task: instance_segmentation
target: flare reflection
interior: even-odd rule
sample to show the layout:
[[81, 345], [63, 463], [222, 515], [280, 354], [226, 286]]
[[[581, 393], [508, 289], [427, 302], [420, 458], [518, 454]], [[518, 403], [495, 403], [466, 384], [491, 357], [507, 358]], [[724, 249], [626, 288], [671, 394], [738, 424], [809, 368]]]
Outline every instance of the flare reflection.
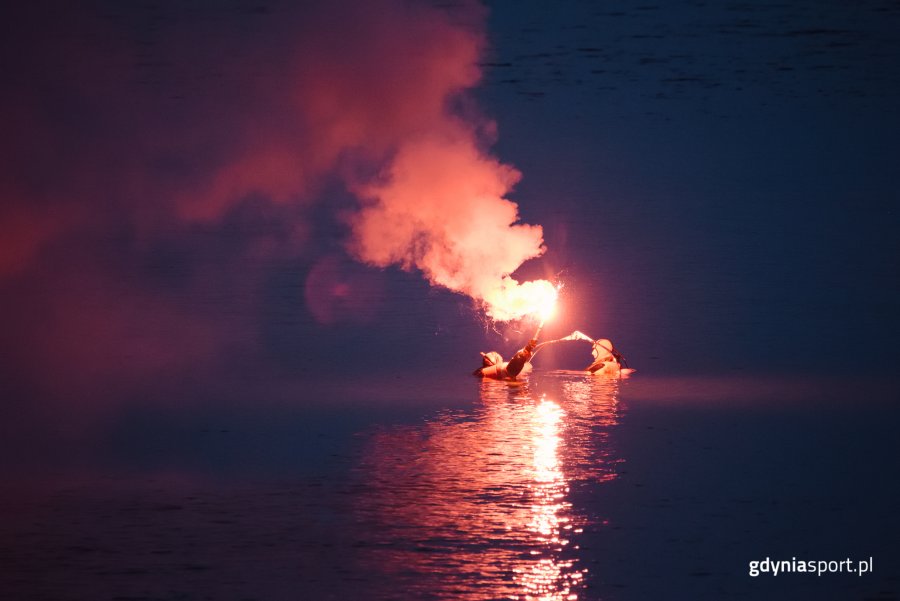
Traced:
[[609, 434], [621, 414], [617, 385], [580, 375], [554, 373], [534, 375], [529, 383], [516, 386], [488, 379], [480, 383], [479, 401], [473, 411], [445, 411], [423, 425], [386, 428], [372, 435], [356, 475], [352, 493], [360, 562], [395, 593], [401, 590], [410, 598], [557, 600], [577, 599], [590, 575], [579, 560], [578, 536], [584, 528], [598, 527], [598, 507], [582, 507], [573, 503], [573, 487], [578, 487], [580, 499], [590, 499], [592, 487], [615, 477], [615, 456]]
[[569, 489], [561, 468], [557, 452], [560, 442], [560, 422], [565, 414], [558, 404], [543, 397], [534, 409], [533, 426], [534, 463], [533, 482], [530, 486], [532, 499], [532, 521], [527, 525], [532, 538], [538, 548], [531, 552], [536, 558], [527, 565], [512, 568], [522, 588], [524, 599], [574, 599], [578, 596], [571, 592], [582, 576], [582, 572], [574, 568], [575, 560], [558, 558], [569, 541], [561, 536], [561, 530], [571, 530], [570, 514], [571, 504], [566, 498]]

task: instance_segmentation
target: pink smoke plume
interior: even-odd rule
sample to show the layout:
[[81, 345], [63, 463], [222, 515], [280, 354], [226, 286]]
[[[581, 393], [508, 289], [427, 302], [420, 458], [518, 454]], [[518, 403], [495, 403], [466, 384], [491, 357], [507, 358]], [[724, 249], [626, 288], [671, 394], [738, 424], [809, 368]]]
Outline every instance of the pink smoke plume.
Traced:
[[57, 2], [16, 4], [16, 26], [0, 43], [9, 64], [0, 105], [0, 158], [8, 167], [0, 183], [0, 346], [7, 368], [24, 379], [56, 381], [55, 390], [70, 390], [83, 380], [105, 390], [110, 378], [139, 379], [228, 360], [228, 353], [266, 353], [263, 328], [272, 311], [265, 294], [274, 273], [288, 265], [307, 269], [305, 288], [292, 302], [303, 302], [316, 325], [373, 321], [376, 308], [358, 299], [380, 299], [382, 277], [336, 258], [315, 231], [324, 217], [347, 209], [322, 191], [340, 181], [360, 200], [350, 219], [350, 249], [364, 263], [419, 271], [433, 284], [470, 296], [495, 320], [533, 314], [535, 301], [552, 288], [548, 282], [518, 283], [511, 276], [521, 263], [544, 252], [541, 227], [519, 223], [516, 205], [505, 198], [520, 174], [488, 154], [482, 133], [493, 127], [471, 112], [465, 95], [480, 82], [479, 60], [484, 53], [484, 7], [467, 1], [449, 8], [404, 0], [316, 0], [304, 4], [274, 3], [270, 10], [247, 14], [238, 6], [214, 5], [195, 11], [164, 3], [151, 10], [136, 6], [107, 15], [91, 7]]
[[433, 284], [472, 297], [493, 320], [506, 321], [536, 314], [556, 292], [555, 286], [545, 280], [521, 283], [510, 276], [526, 260], [540, 256], [545, 251], [541, 226], [519, 223], [518, 206], [504, 197], [521, 177], [518, 171], [483, 153], [471, 128], [461, 121], [446, 120], [449, 131], [423, 136], [405, 143], [399, 150], [380, 181], [360, 186], [357, 191], [366, 205], [351, 219], [353, 235], [350, 251], [362, 260], [382, 268], [395, 263], [408, 270], [417, 269]]

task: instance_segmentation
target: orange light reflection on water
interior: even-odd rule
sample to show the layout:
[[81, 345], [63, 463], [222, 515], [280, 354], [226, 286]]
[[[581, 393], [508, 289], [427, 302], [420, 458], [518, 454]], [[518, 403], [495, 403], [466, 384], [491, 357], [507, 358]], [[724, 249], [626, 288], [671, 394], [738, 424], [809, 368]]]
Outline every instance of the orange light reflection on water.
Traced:
[[356, 560], [379, 575], [393, 591], [400, 587], [409, 598], [452, 598], [464, 601], [489, 598], [556, 601], [578, 599], [588, 573], [579, 557], [578, 536], [598, 510], [574, 506], [569, 488], [575, 483], [600, 483], [615, 477], [616, 458], [607, 435], [620, 416], [616, 389], [582, 376], [544, 374], [546, 395], [533, 392], [533, 381], [515, 387], [499, 381], [482, 381], [479, 405], [469, 411], [445, 411], [424, 424], [386, 428], [370, 437], [364, 462], [356, 468], [359, 479], [354, 490], [355, 528], [360, 538]]
[[530, 486], [532, 494], [532, 518], [527, 527], [537, 545], [532, 554], [540, 557], [535, 561], [529, 561], [527, 566], [514, 567], [513, 571], [523, 590], [520, 598], [527, 600], [555, 601], [577, 599], [577, 595], [572, 588], [581, 581], [584, 572], [574, 569], [575, 562], [557, 556], [570, 541], [564, 536], [564, 532], [573, 529], [567, 514], [572, 504], [566, 500], [569, 488], [561, 467], [558, 449], [561, 442], [560, 429], [565, 413], [558, 404], [544, 397], [534, 408], [532, 422], [533, 448], [533, 482]]

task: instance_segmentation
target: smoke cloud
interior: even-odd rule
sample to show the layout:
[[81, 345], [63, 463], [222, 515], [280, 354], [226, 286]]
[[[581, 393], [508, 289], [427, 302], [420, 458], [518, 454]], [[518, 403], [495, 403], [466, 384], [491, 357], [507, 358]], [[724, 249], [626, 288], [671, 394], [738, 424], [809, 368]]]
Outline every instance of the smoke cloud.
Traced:
[[[352, 256], [369, 265], [420, 271], [432, 284], [472, 297], [493, 319], [506, 320], [533, 313], [535, 300], [552, 287], [545, 282], [519, 284], [510, 275], [525, 261], [544, 253], [541, 227], [519, 223], [517, 206], [506, 197], [521, 174], [488, 154], [492, 123], [475, 113], [465, 96], [481, 79], [478, 62], [485, 49], [483, 6], [466, 3], [449, 8], [402, 0], [272, 3], [263, 6], [165, 3], [130, 5], [100, 0], [85, 4], [47, 2], [11, 4], [6, 21], [14, 25], [0, 43], [4, 78], [0, 100], [0, 157], [8, 167], [0, 178], [0, 350], [6, 381], [51, 382], [55, 392], [91, 387], [106, 390], [111, 379], [135, 382], [175, 371], [192, 375], [200, 365], [210, 374], [222, 365], [252, 366], [252, 357], [270, 357], [269, 331], [279, 331], [298, 314], [305, 315], [298, 337], [326, 327], [373, 322], [384, 287], [378, 273], [372, 279], [333, 256], [346, 244]], [[342, 239], [323, 244], [338, 215], [348, 214]], [[270, 288], [289, 276], [300, 290], [287, 294]], [[268, 325], [279, 310], [283, 322]]]
[[518, 206], [504, 197], [521, 176], [519, 172], [480, 151], [474, 134], [464, 123], [447, 121], [449, 131], [412, 140], [402, 146], [384, 174], [383, 180], [359, 187], [358, 192], [366, 204], [351, 220], [353, 236], [351, 251], [361, 259], [376, 266], [400, 265], [405, 269], [419, 269], [431, 283], [473, 297], [491, 318], [503, 321], [520, 318], [538, 311], [548, 294], [555, 294], [554, 286], [545, 281], [519, 283], [510, 276], [524, 261], [541, 255], [544, 251], [541, 227], [519, 223]]

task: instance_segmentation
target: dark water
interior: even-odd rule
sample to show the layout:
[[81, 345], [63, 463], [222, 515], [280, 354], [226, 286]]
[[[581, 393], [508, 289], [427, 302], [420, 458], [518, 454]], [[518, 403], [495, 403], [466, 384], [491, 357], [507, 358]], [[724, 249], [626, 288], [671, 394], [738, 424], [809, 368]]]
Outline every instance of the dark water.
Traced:
[[486, 380], [479, 389], [480, 403], [470, 412], [442, 412], [425, 425], [379, 431], [370, 441], [360, 466], [355, 517], [366, 533], [364, 563], [369, 570], [382, 572], [399, 581], [411, 598], [437, 597], [467, 599], [536, 597], [562, 600], [582, 590], [589, 569], [580, 556], [578, 540], [585, 527], [601, 519], [590, 508], [572, 504], [573, 488], [592, 488], [615, 478], [618, 459], [611, 437], [621, 415], [617, 383], [586, 378], [581, 375], [554, 375], [539, 382], [515, 386]]
[[[234, 419], [218, 444], [258, 458], [226, 469], [199, 468], [211, 442], [171, 443], [164, 462], [130, 457], [131, 468], [94, 470], [4, 490], [1, 554], [3, 599], [721, 599], [898, 599], [898, 517], [896, 409], [890, 388], [874, 382], [736, 378], [634, 378], [619, 383], [567, 372], [537, 372], [525, 384], [467, 381], [455, 383], [456, 401], [428, 403], [429, 387], [397, 385], [369, 391], [375, 408], [346, 402], [326, 411], [282, 412], [282, 419], [263, 423]], [[747, 562], [769, 556], [775, 559], [875, 559], [872, 575], [808, 574], [748, 577]], [[285, 439], [299, 436], [316, 441], [297, 454], [293, 469], [283, 469]], [[178, 437], [171, 426], [157, 427], [158, 447]]]

